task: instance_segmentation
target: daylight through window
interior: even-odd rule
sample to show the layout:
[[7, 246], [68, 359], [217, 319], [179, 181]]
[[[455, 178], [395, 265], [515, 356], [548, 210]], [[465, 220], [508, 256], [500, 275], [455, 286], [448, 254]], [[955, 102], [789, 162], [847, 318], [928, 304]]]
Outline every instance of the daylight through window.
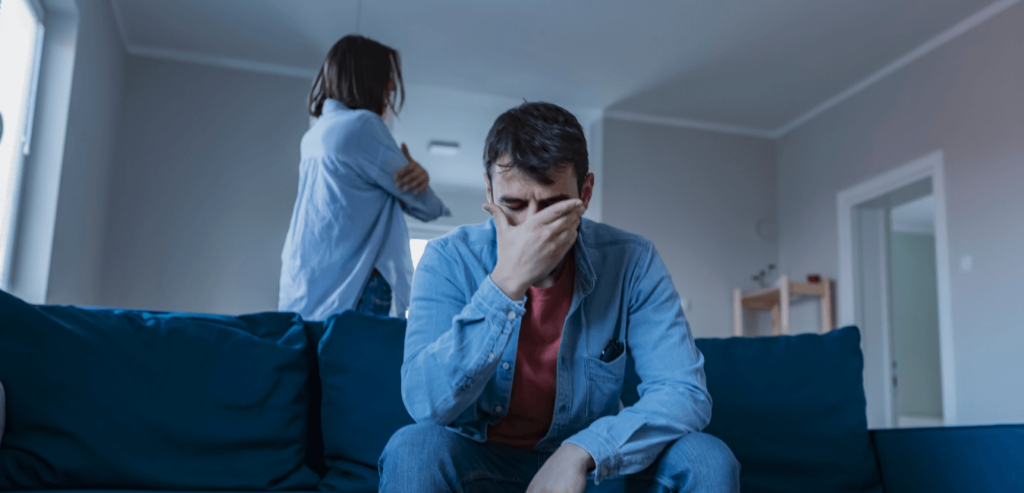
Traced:
[[414, 270], [418, 265], [419, 261], [423, 254], [426, 246], [429, 240], [423, 239], [410, 239], [410, 246]]
[[10, 272], [10, 261], [22, 164], [29, 150], [36, 81], [43, 30], [40, 15], [29, 0], [3, 0], [0, 4], [0, 117], [3, 121], [0, 136], [0, 288], [7, 289]]

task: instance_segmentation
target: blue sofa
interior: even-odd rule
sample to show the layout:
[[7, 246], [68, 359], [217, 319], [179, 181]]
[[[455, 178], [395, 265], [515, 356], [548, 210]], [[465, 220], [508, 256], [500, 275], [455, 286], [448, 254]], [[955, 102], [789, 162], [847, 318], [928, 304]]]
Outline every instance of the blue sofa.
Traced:
[[[0, 446], [0, 490], [37, 490], [244, 491], [299, 490], [376, 491], [376, 459], [393, 431], [411, 422], [400, 399], [400, 370], [405, 324], [400, 320], [343, 313], [323, 323], [305, 322], [292, 313], [264, 313], [237, 317], [57, 306], [34, 306], [0, 291], [0, 378], [7, 390], [7, 429]], [[713, 419], [706, 431], [726, 441], [740, 460], [744, 492], [905, 492], [1024, 491], [1024, 425], [872, 431], [866, 425], [859, 333], [853, 326], [827, 334], [764, 338], [700, 339], [696, 342], [705, 356], [708, 387], [714, 401]], [[638, 399], [636, 375], [628, 364], [621, 400], [628, 405]]]

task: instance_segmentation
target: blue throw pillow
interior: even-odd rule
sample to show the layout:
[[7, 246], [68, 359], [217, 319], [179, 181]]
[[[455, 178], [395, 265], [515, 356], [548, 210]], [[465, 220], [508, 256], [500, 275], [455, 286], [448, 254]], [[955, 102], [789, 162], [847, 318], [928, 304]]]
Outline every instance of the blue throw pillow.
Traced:
[[[711, 423], [704, 431], [721, 439], [728, 445], [741, 464], [741, 486], [744, 493], [779, 492], [843, 492], [880, 491], [880, 477], [866, 422], [866, 404], [862, 381], [863, 362], [858, 328], [848, 327], [822, 335], [810, 334], [793, 336], [715, 339], [696, 339], [696, 345], [704, 354], [707, 385], [713, 402]], [[626, 406], [639, 399], [635, 388], [639, 380], [629, 361], [622, 399]]]
[[320, 478], [304, 464], [309, 354], [303, 324], [295, 314], [271, 313], [236, 317], [175, 314], [52, 306], [35, 307], [0, 291], [0, 377], [7, 389], [8, 426], [0, 454], [0, 490], [105, 488], [169, 490], [274, 490], [314, 488]]
[[324, 455], [328, 471], [319, 486], [319, 490], [374, 492], [378, 491], [377, 461], [390, 437], [400, 428], [414, 422], [405, 409], [401, 395], [401, 372], [406, 324], [405, 320], [364, 315], [348, 310], [325, 321], [326, 330], [319, 346], [319, 362], [322, 391], [321, 418], [324, 442]]

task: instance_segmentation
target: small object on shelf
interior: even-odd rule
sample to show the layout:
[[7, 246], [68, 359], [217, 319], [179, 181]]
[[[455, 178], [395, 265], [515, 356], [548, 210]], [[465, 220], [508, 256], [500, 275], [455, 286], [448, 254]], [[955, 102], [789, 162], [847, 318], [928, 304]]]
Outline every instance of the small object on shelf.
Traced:
[[756, 274], [752, 276], [752, 280], [757, 281], [763, 288], [768, 287], [768, 279], [770, 278], [771, 274], [776, 268], [775, 264], [768, 264], [768, 266], [760, 271]]
[[744, 335], [743, 321], [744, 317], [744, 309], [769, 310], [772, 314], [772, 335], [790, 334], [790, 295], [803, 295], [818, 296], [821, 300], [821, 318], [822, 324], [820, 333], [826, 333], [834, 329], [832, 294], [832, 285], [830, 279], [819, 277], [818, 283], [810, 283], [790, 282], [788, 275], [781, 275], [779, 286], [763, 289], [745, 294], [738, 287], [734, 291], [734, 335], [739, 337]]
[[808, 274], [807, 277], [807, 282], [810, 283], [816, 284], [821, 282], [821, 276], [817, 274]]

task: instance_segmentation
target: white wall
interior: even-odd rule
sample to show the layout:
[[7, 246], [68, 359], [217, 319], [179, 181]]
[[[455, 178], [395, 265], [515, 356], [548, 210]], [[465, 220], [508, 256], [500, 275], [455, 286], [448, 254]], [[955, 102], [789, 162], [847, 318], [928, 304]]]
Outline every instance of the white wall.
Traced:
[[281, 253], [296, 194], [298, 181], [299, 142], [309, 123], [305, 105], [309, 80], [129, 56], [125, 68], [126, 85], [113, 178], [111, 182], [101, 303], [107, 306], [236, 314], [276, 309]]
[[777, 259], [776, 242], [758, 239], [755, 228], [759, 219], [775, 217], [776, 201], [773, 144], [770, 140], [610, 119], [604, 120], [604, 220], [611, 225], [643, 235], [654, 242], [670, 271], [675, 285], [681, 296], [690, 300], [691, 308], [686, 312], [695, 337], [728, 337], [732, 335], [732, 292], [735, 287], [750, 288], [752, 275]]
[[[815, 271], [834, 277], [838, 272], [836, 194], [841, 190], [940, 148], [944, 150], [951, 263], [957, 402], [960, 424], [1024, 422], [1024, 398], [1019, 376], [1024, 373], [1024, 323], [1019, 313], [1019, 298], [1024, 289], [1024, 193], [1024, 67], [1024, 4], [1017, 5], [884, 79], [784, 136], [777, 145], [780, 268], [796, 276]], [[959, 270], [960, 257], [973, 256], [973, 273]], [[813, 312], [804, 309], [793, 314], [794, 319], [817, 319]]]
[[125, 53], [108, 0], [79, 1], [79, 32], [73, 84], [71, 92], [62, 169], [46, 302], [53, 303], [97, 304], [99, 297], [107, 206], [108, 187], [120, 113]]

